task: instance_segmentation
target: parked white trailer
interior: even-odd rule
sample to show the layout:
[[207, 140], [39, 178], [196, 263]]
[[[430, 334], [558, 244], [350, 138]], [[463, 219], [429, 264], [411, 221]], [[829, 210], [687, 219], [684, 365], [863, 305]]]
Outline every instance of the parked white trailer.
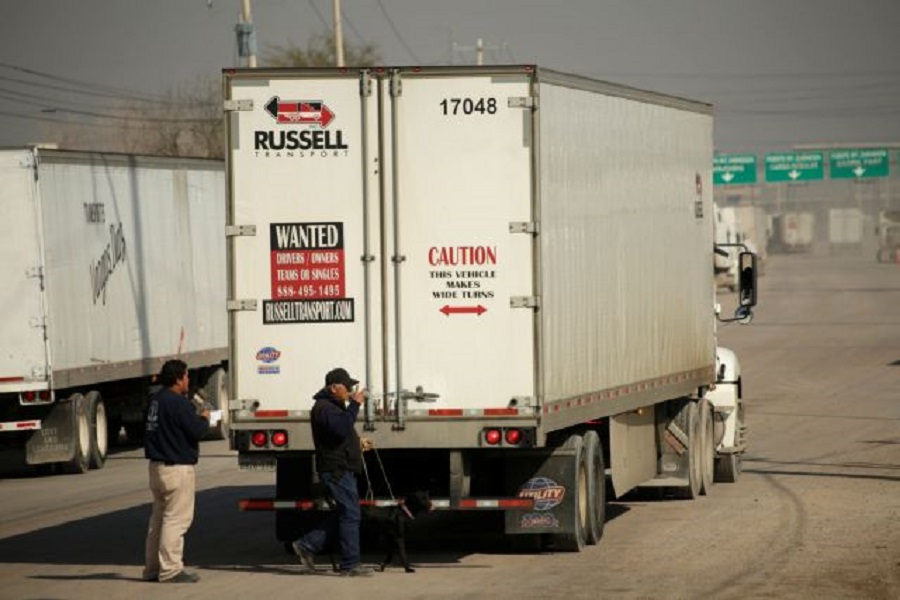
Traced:
[[758, 276], [764, 275], [767, 256], [767, 249], [771, 235], [769, 224], [769, 219], [764, 208], [760, 206], [750, 205], [738, 205], [731, 208], [735, 213], [740, 240], [746, 244], [750, 250], [756, 253], [758, 257]]
[[777, 253], [794, 253], [807, 252], [811, 249], [814, 239], [815, 213], [808, 211], [800, 211], [798, 212], [788, 212], [772, 215], [772, 234], [769, 245], [769, 251]]
[[[703, 396], [727, 370], [717, 365], [713, 281], [712, 110], [709, 105], [528, 66], [448, 68], [229, 70], [224, 75], [227, 132], [230, 363], [233, 444], [242, 467], [276, 469], [276, 498], [244, 501], [245, 509], [276, 509], [277, 539], [296, 538], [304, 514], [281, 509], [309, 507], [313, 472], [309, 417], [313, 396], [329, 369], [343, 365], [370, 388], [361, 427], [374, 442], [394, 493], [428, 487], [441, 509], [505, 509], [508, 534], [547, 534], [557, 548], [578, 549], [601, 538], [605, 511], [605, 472], [608, 465], [616, 495], [640, 485], [664, 486], [690, 498], [710, 488], [716, 459], [725, 479], [736, 478], [744, 445], [738, 416], [740, 380], [723, 384], [716, 405]], [[747, 261], [742, 311], [755, 301], [753, 265]], [[387, 500], [388, 492], [375, 462], [369, 469], [372, 493]]]
[[878, 237], [879, 247], [877, 254], [877, 262], [900, 262], [900, 211], [896, 210], [884, 210], [879, 213], [879, 219], [876, 233]]
[[214, 404], [225, 400], [227, 345], [225, 298], [225, 186], [223, 161], [73, 152], [29, 148], [0, 150], [0, 201], [6, 220], [7, 240], [0, 247], [2, 326], [0, 334], [0, 448], [5, 459], [35, 465], [57, 464], [74, 473], [104, 466], [108, 445], [124, 427], [131, 438], [140, 439], [151, 377], [166, 359], [179, 357], [189, 364], [195, 385], [207, 387], [207, 399]]
[[832, 208], [828, 210], [829, 224], [829, 241], [833, 249], [851, 247], [859, 247], [862, 243], [865, 217], [859, 208]]

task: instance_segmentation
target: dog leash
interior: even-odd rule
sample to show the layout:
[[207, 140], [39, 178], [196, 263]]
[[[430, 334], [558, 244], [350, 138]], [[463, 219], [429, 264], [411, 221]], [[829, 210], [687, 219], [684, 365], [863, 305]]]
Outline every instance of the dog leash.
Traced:
[[[391, 486], [379, 454], [376, 447], [375, 449], [374, 445], [371, 449], [374, 453], [378, 462], [380, 469], [389, 493], [391, 500], [394, 501], [395, 499]], [[370, 501], [374, 500], [374, 491], [368, 471], [367, 462], [363, 456], [363, 469], [367, 483], [366, 499]]]

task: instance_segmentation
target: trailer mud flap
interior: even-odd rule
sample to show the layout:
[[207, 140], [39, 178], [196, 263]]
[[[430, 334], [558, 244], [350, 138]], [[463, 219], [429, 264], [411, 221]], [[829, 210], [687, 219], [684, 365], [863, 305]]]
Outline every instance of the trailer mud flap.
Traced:
[[576, 488], [577, 468], [581, 448], [567, 445], [556, 449], [552, 453], [536, 452], [517, 458], [510, 463], [510, 467], [507, 471], [508, 483], [517, 487], [516, 496], [533, 498], [534, 504], [531, 509], [512, 509], [505, 513], [505, 533], [510, 534], [575, 534]]
[[55, 404], [48, 415], [42, 422], [41, 429], [35, 431], [26, 444], [26, 462], [30, 465], [70, 461], [74, 455], [76, 442], [75, 437], [77, 429], [75, 411], [80, 403], [69, 401], [63, 401]]

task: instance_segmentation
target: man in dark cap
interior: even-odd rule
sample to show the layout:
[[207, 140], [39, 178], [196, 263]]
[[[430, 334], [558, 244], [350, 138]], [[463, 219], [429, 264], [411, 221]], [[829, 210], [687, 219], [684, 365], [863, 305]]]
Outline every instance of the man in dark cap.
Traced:
[[329, 534], [337, 530], [340, 548], [339, 574], [349, 576], [370, 576], [374, 571], [360, 564], [360, 527], [361, 517], [357, 479], [363, 465], [360, 439], [354, 427], [361, 406], [365, 400], [365, 391], [357, 388], [358, 383], [344, 368], [335, 368], [327, 373], [324, 387], [313, 396], [315, 401], [311, 414], [311, 424], [315, 450], [315, 466], [320, 479], [326, 486], [336, 506], [328, 518], [293, 543], [294, 552], [299, 556], [305, 572], [315, 572], [314, 556], [326, 548]]

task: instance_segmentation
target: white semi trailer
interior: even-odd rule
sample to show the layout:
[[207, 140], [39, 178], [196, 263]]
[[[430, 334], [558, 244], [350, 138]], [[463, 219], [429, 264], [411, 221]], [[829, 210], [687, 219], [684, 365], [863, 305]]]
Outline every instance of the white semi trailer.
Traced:
[[[74, 152], [31, 148], [0, 150], [0, 200], [8, 234], [0, 249], [2, 325], [0, 332], [0, 456], [11, 464], [57, 465], [72, 473], [103, 467], [109, 447], [123, 427], [131, 439], [140, 440], [151, 377], [166, 359], [179, 357], [190, 365], [193, 385], [206, 389], [207, 400], [217, 409], [220, 402], [227, 402], [225, 368], [227, 356], [225, 296], [225, 189], [223, 161]], [[215, 430], [220, 435], [227, 433], [227, 417]]]
[[[605, 520], [606, 474], [617, 496], [640, 485], [666, 487], [682, 497], [695, 497], [719, 479], [735, 480], [745, 446], [739, 367], [732, 352], [717, 351], [712, 188], [712, 106], [530, 66], [449, 68], [230, 70], [224, 73], [227, 143], [230, 363], [233, 446], [243, 467], [275, 469], [275, 497], [246, 500], [243, 509], [277, 510], [276, 535], [282, 542], [296, 537], [306, 508], [314, 507], [313, 444], [309, 422], [312, 399], [328, 370], [343, 365], [371, 392], [358, 425], [373, 441], [391, 484], [390, 491], [371, 462], [369, 491], [382, 502], [392, 493], [428, 488], [440, 509], [504, 509], [507, 534], [538, 534], [558, 547], [576, 550], [599, 541]], [[744, 254], [737, 318], [747, 317], [756, 297], [753, 254]]]

